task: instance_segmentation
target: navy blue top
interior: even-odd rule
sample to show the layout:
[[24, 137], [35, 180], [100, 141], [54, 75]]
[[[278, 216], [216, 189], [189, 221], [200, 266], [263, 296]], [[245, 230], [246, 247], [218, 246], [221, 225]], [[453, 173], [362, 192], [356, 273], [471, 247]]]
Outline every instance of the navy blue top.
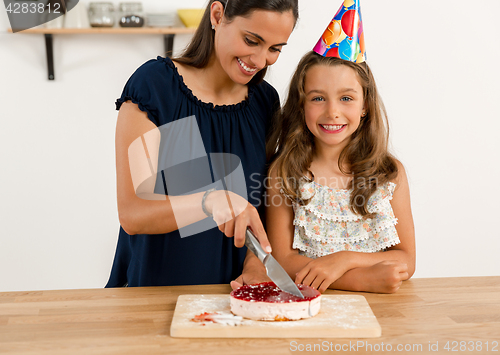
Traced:
[[[279, 98], [275, 89], [265, 81], [258, 85], [249, 85], [247, 99], [237, 104], [217, 106], [198, 100], [183, 81], [174, 64], [169, 58], [158, 57], [147, 62], [137, 69], [127, 82], [121, 96], [115, 104], [118, 111], [124, 102], [130, 100], [146, 113], [149, 119], [158, 127], [179, 119], [194, 115], [198, 124], [206, 153], [231, 153], [239, 157], [245, 177], [249, 202], [257, 208], [260, 204], [265, 174], [265, 137], [273, 114], [279, 107]], [[235, 248], [233, 238], [227, 238], [216, 227], [209, 230], [181, 239], [179, 231], [157, 235], [129, 235], [120, 227], [116, 252], [109, 280], [106, 287], [137, 286], [158, 286], [229, 283], [241, 274], [247, 248]]]

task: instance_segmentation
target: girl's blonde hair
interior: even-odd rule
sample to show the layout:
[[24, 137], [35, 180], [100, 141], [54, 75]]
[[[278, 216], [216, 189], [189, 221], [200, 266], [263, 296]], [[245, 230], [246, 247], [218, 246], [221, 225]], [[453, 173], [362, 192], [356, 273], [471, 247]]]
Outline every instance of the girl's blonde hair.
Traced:
[[[376, 191], [377, 187], [395, 178], [398, 172], [396, 159], [388, 151], [388, 138], [389, 130], [386, 112], [378, 93], [374, 78], [370, 69], [366, 63], [355, 63], [332, 57], [323, 57], [312, 51], [302, 58], [292, 78], [287, 99], [285, 105], [275, 118], [268, 137], [266, 149], [268, 159], [270, 163], [269, 172], [273, 172], [281, 183], [284, 193], [301, 204], [309, 202], [300, 200], [299, 183], [306, 176], [314, 176], [309, 169], [312, 162], [314, 150], [314, 136], [308, 129], [306, 125], [304, 111], [305, 94], [304, 90], [305, 78], [308, 70], [315, 65], [335, 66], [344, 65], [354, 70], [363, 89], [366, 116], [362, 117], [358, 129], [351, 135], [351, 140], [341, 153], [338, 164], [341, 171], [345, 174], [352, 174], [353, 178], [350, 183], [352, 191], [350, 205], [352, 211], [365, 217], [372, 217], [367, 208], [369, 198]], [[345, 167], [349, 167], [349, 171], [345, 171]]]

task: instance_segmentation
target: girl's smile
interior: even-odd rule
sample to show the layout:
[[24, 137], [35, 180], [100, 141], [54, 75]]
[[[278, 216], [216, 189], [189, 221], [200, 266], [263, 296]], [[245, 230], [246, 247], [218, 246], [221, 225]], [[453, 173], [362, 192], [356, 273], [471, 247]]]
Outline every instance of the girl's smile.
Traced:
[[319, 124], [320, 128], [325, 132], [329, 134], [333, 134], [342, 132], [347, 125], [325, 125]]

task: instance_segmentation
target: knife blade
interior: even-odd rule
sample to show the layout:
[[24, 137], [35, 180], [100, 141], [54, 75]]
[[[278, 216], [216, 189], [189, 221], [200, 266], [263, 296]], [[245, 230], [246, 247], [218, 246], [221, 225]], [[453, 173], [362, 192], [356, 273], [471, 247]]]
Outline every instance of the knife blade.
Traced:
[[257, 239], [248, 228], [246, 232], [245, 244], [259, 259], [264, 265], [269, 277], [280, 289], [303, 299], [304, 297], [297, 286], [279, 263], [275, 259], [272, 255], [265, 252]]

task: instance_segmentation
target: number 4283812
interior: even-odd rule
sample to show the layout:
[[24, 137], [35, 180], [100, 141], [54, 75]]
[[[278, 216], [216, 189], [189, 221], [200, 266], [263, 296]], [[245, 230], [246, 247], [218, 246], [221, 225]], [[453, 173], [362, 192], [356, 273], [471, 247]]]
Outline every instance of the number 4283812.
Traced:
[[477, 352], [481, 351], [492, 352], [499, 352], [499, 342], [497, 341], [486, 342], [480, 341], [447, 341], [444, 347], [444, 350], [455, 352], [462, 352], [466, 351], [471, 352]]
[[50, 3], [45, 4], [43, 3], [39, 3], [29, 2], [31, 3], [24, 2], [20, 3], [16, 2], [17, 3], [9, 3], [6, 9], [7, 13], [21, 14], [34, 13], [61, 13], [60, 10], [61, 6], [59, 2], [51, 5]]

